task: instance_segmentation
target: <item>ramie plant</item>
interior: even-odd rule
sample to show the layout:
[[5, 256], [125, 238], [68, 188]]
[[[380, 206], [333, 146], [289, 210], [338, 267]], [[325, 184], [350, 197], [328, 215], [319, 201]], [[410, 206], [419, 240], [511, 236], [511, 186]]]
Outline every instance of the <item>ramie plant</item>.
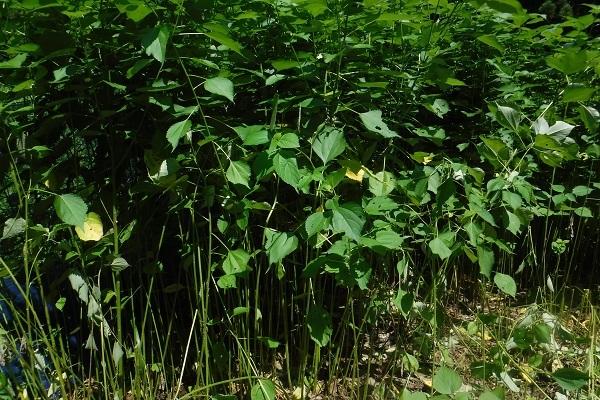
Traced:
[[[43, 306], [20, 309], [7, 288], [5, 303], [16, 323], [4, 325], [7, 354], [18, 356], [25, 380], [2, 369], [0, 383], [5, 396], [49, 397], [58, 391], [93, 398], [233, 398], [273, 399], [284, 394], [300, 399], [316, 393], [353, 398], [464, 398], [476, 392], [482, 398], [504, 398], [504, 388], [516, 393], [531, 383], [539, 395], [549, 388], [592, 395], [597, 389], [597, 301], [587, 294], [579, 307], [590, 333], [565, 338], [561, 297], [574, 282], [592, 290], [598, 278], [590, 268], [598, 259], [599, 124], [598, 99], [598, 6], [589, 5], [584, 14], [549, 24], [541, 14], [528, 13], [518, 1], [375, 0], [159, 1], [120, 0], [116, 2], [13, 0], [2, 2], [0, 112], [3, 121], [0, 166], [2, 174], [2, 274], [27, 305], [35, 303], [38, 290]], [[479, 334], [481, 359], [460, 377], [448, 349], [453, 303], [465, 297], [470, 309], [464, 344]], [[498, 292], [504, 300], [538, 302], [526, 310], [529, 321], [511, 324], [490, 309]], [[586, 362], [562, 366], [537, 355], [546, 350], [558, 361], [566, 354], [555, 345], [560, 335], [566, 341], [586, 340]], [[68, 358], [70, 329], [53, 314], [65, 315], [80, 322], [76, 355]], [[412, 376], [431, 377], [429, 395], [405, 390]], [[465, 392], [462, 383], [473, 377], [480, 385]], [[554, 378], [544, 385], [532, 379], [537, 376]], [[41, 367], [40, 349], [51, 361]]]

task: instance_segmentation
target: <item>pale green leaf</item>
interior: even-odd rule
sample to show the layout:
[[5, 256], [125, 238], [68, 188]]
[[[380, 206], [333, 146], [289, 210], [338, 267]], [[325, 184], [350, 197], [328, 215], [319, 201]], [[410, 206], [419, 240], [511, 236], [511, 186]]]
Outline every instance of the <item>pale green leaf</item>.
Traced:
[[494, 276], [494, 282], [499, 289], [505, 293], [511, 295], [509, 296], [516, 297], [516, 288], [517, 290], [516, 284], [513, 278], [509, 275], [504, 274], [500, 273], [496, 273]]
[[241, 275], [252, 269], [247, 265], [250, 259], [250, 255], [245, 250], [241, 249], [234, 250], [230, 250], [227, 255], [223, 263], [223, 271], [228, 275]]
[[394, 131], [390, 130], [386, 123], [382, 119], [382, 110], [372, 110], [367, 112], [359, 114], [360, 118], [364, 125], [368, 130], [372, 132], [380, 135], [386, 138], [398, 137], [398, 134]]
[[166, 49], [170, 34], [169, 29], [165, 26], [159, 26], [155, 28], [146, 32], [142, 37], [142, 46], [145, 50], [147, 55], [151, 56], [161, 63], [165, 62]]
[[358, 242], [360, 241], [361, 232], [366, 220], [365, 220], [362, 208], [358, 203], [350, 202], [337, 206], [333, 210], [333, 215], [332, 222], [333, 230], [337, 233], [344, 233], [349, 237]]
[[246, 162], [242, 161], [232, 161], [229, 166], [226, 172], [226, 176], [228, 181], [234, 184], [239, 184], [249, 188], [249, 181], [251, 174], [251, 170], [249, 166]]
[[292, 187], [297, 188], [301, 177], [300, 173], [298, 169], [297, 161], [294, 152], [287, 150], [282, 150], [274, 155], [273, 160], [273, 164], [275, 171], [280, 178], [285, 182], [292, 186]]
[[70, 225], [81, 227], [83, 226], [87, 216], [87, 210], [88, 208], [82, 198], [74, 194], [55, 195], [54, 203], [54, 207], [59, 218], [64, 222]]
[[192, 123], [189, 119], [175, 123], [169, 127], [166, 134], [166, 138], [172, 146], [174, 151], [178, 145], [180, 139], [185, 136], [192, 126]]
[[313, 142], [312, 147], [315, 153], [323, 162], [325, 164], [334, 159], [345, 151], [346, 146], [346, 142], [342, 131], [333, 127], [326, 126], [317, 136]]
[[457, 392], [461, 388], [462, 384], [462, 380], [459, 374], [453, 370], [443, 366], [442, 365], [435, 375], [433, 379], [433, 388], [438, 392], [444, 394], [452, 394]]
[[275, 264], [279, 262], [288, 255], [298, 248], [298, 238], [293, 233], [285, 232], [278, 232], [268, 228], [265, 231], [266, 241], [265, 250], [269, 258], [270, 264]]
[[232, 102], [234, 102], [234, 87], [233, 82], [226, 78], [222, 77], [214, 77], [206, 80], [204, 84], [204, 88], [209, 92], [226, 98]]
[[437, 255], [443, 260], [451, 256], [452, 252], [444, 242], [438, 237], [429, 242], [429, 246], [432, 252]]

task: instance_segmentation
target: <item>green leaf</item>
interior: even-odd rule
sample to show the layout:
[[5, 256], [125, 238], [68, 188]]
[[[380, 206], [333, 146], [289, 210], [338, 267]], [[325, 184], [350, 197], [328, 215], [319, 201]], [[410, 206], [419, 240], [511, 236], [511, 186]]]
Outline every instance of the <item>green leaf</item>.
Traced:
[[275, 264], [281, 261], [285, 257], [298, 248], [298, 238], [293, 233], [285, 232], [278, 232], [268, 228], [265, 231], [266, 240], [265, 251], [269, 257], [269, 264]]
[[378, 231], [375, 236], [376, 240], [379, 245], [387, 248], [396, 250], [400, 249], [404, 241], [404, 239], [401, 235], [396, 232], [389, 230], [384, 230], [382, 231]]
[[273, 164], [275, 171], [280, 178], [285, 182], [292, 186], [292, 187], [297, 188], [301, 177], [301, 175], [298, 169], [297, 161], [294, 152], [287, 150], [281, 150], [274, 155], [273, 160]]
[[316, 212], [308, 217], [305, 222], [305, 229], [307, 233], [308, 238], [325, 229], [327, 229], [330, 223], [330, 219], [326, 217], [324, 212]]
[[251, 400], [275, 400], [276, 393], [276, 389], [274, 383], [270, 380], [260, 378], [256, 384], [252, 387], [250, 396]]
[[27, 226], [26, 220], [22, 218], [8, 218], [5, 222], [2, 236], [0, 239], [1, 240], [16, 236], [24, 232]]
[[313, 305], [308, 313], [306, 322], [312, 339], [319, 347], [324, 347], [329, 343], [333, 330], [332, 316], [327, 311], [317, 305]]
[[553, 373], [551, 376], [564, 390], [573, 391], [579, 390], [588, 383], [589, 379], [588, 375], [576, 369], [570, 368], [561, 368]]
[[226, 172], [226, 176], [228, 181], [234, 184], [239, 184], [249, 188], [249, 181], [251, 174], [251, 170], [249, 166], [246, 162], [242, 161], [232, 161], [229, 166]]
[[280, 148], [296, 148], [300, 147], [299, 138], [295, 133], [287, 133], [282, 135], [278, 133], [273, 137], [272, 142], [276, 142], [276, 146]]
[[563, 102], [580, 102], [589, 100], [593, 95], [595, 93], [596, 89], [588, 87], [578, 84], [571, 84], [564, 89], [563, 96]]
[[467, 233], [468, 234], [470, 243], [474, 246], [477, 246], [477, 243], [480, 236], [483, 231], [482, 227], [477, 223], [472, 221], [464, 225], [464, 228]]
[[214, 77], [206, 80], [204, 84], [204, 88], [209, 92], [226, 98], [232, 102], [234, 102], [234, 87], [233, 82], [226, 78], [222, 77]]
[[274, 70], [280, 71], [292, 68], [294, 68], [301, 65], [302, 64], [298, 61], [292, 60], [278, 60], [271, 63], [271, 65], [276, 69]]
[[235, 288], [237, 287], [236, 275], [223, 275], [217, 280], [217, 284], [220, 288], [224, 289], [228, 289]]
[[[500, 123], [516, 132], [517, 132], [521, 120], [520, 115], [518, 111], [512, 104], [508, 103], [501, 103], [497, 102], [496, 104], [500, 113], [500, 115], [495, 115], [498, 119]], [[502, 118], [498, 118], [501, 114]]]
[[267, 347], [272, 349], [276, 348], [281, 344], [279, 341], [272, 339], [268, 337], [262, 336], [257, 336], [257, 340], [258, 339], [266, 345], [267, 345]]
[[157, 27], [145, 33], [142, 37], [142, 46], [145, 50], [147, 55], [151, 56], [161, 63], [165, 62], [166, 49], [170, 34], [169, 29], [165, 26], [157, 26]]
[[431, 241], [430, 241], [428, 245], [433, 253], [437, 255], [443, 260], [451, 256], [452, 252], [442, 240], [438, 237], [436, 237], [436, 238]]
[[252, 126], [236, 127], [233, 128], [234, 130], [242, 140], [245, 146], [254, 146], [267, 143], [269, 142], [269, 136], [268, 131], [265, 125], [250, 125]]
[[477, 245], [477, 255], [480, 268], [480, 273], [490, 279], [495, 259], [494, 252], [490, 248], [484, 245]]
[[323, 162], [325, 164], [334, 159], [345, 151], [346, 143], [343, 132], [333, 127], [326, 126], [317, 136], [313, 142], [312, 147], [316, 154]]
[[14, 69], [21, 68], [22, 64], [26, 59], [28, 54], [22, 53], [17, 55], [11, 59], [6, 61], [0, 62], [0, 69]]
[[227, 255], [224, 261], [222, 267], [224, 272], [228, 275], [242, 275], [251, 269], [248, 264], [250, 259], [250, 255], [245, 250], [241, 249], [234, 250], [230, 250]]
[[477, 37], [477, 39], [486, 44], [494, 48], [500, 52], [502, 53], [505, 51], [505, 47], [500, 43], [495, 35], [481, 35]]
[[352, 202], [333, 207], [333, 215], [332, 222], [333, 230], [337, 233], [343, 232], [350, 238], [358, 242], [360, 241], [361, 231], [366, 221], [364, 215], [362, 207], [359, 204]]
[[493, 9], [502, 13], [517, 14], [524, 14], [525, 12], [518, 0], [476, 0], [480, 4], [484, 4]]
[[220, 32], [212, 31], [213, 32], [204, 33], [205, 35], [214, 40], [227, 47], [233, 51], [243, 56], [242, 51], [242, 46], [230, 37], [225, 34]]
[[181, 121], [173, 124], [167, 131], [166, 136], [167, 141], [172, 145], [174, 151], [178, 145], [180, 139], [185, 136], [192, 126], [192, 122], [188, 119], [188, 120]]
[[365, 213], [372, 215], [384, 215], [387, 211], [391, 211], [395, 210], [399, 208], [399, 204], [393, 200], [387, 197], [373, 197], [369, 202], [364, 209]]
[[462, 386], [462, 381], [459, 374], [453, 370], [446, 367], [442, 366], [435, 375], [433, 379], [433, 388], [438, 392], [444, 394], [452, 394], [457, 392]]
[[581, 118], [589, 133], [593, 135], [597, 131], [600, 124], [600, 112], [596, 109], [592, 107], [581, 105], [579, 109]]
[[359, 115], [364, 125], [368, 130], [372, 132], [380, 135], [386, 138], [391, 138], [399, 136], [395, 131], [390, 130], [385, 122], [382, 121], [382, 110], [373, 110], [364, 113], [360, 113]]
[[73, 194], [66, 194], [62, 195], [56, 195], [54, 201], [54, 207], [59, 218], [64, 222], [70, 225], [82, 228], [86, 220], [88, 207], [80, 196]]
[[547, 64], [551, 67], [567, 75], [573, 74], [582, 71], [586, 68], [587, 64], [587, 55], [586, 51], [581, 51], [581, 49], [575, 49], [569, 53], [563, 54], [555, 54], [553, 57], [546, 59]]
[[592, 188], [583, 185], [579, 185], [575, 187], [574, 187], [572, 191], [572, 193], [576, 196], [586, 196], [590, 194], [593, 190]]
[[503, 218], [504, 220], [504, 224], [507, 230], [516, 236], [519, 234], [522, 225], [521, 221], [518, 216], [511, 212], [507, 210], [504, 210]]
[[501, 387], [498, 387], [492, 391], [487, 391], [487, 390], [480, 395], [479, 400], [505, 400], [506, 396], [505, 395], [504, 388], [500, 386]]
[[517, 290], [516, 284], [514, 280], [511, 276], [505, 274], [499, 273], [494, 274], [494, 282], [499, 289], [505, 293], [508, 294], [514, 298], [516, 295], [516, 288]]
[[394, 190], [396, 186], [395, 177], [391, 172], [387, 171], [381, 171], [373, 175], [369, 176], [369, 191], [375, 196], [384, 197], [388, 195]]
[[240, 315], [246, 314], [250, 311], [248, 307], [235, 307], [232, 314], [233, 317]]
[[120, 13], [125, 13], [128, 18], [137, 23], [144, 19], [148, 15], [153, 11], [144, 1], [138, 0], [116, 0], [115, 4], [117, 8]]

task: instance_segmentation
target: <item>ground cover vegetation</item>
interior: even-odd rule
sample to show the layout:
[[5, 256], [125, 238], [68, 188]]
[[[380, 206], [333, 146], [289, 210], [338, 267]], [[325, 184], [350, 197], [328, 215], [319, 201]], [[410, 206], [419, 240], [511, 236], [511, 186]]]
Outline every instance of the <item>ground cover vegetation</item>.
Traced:
[[194, 0], [3, 0], [0, 4], [0, 130], [1, 314], [0, 347], [0, 398], [193, 399], [349, 398], [354, 399], [590, 399], [599, 397], [600, 356], [598, 298], [600, 247], [599, 21], [600, 5], [547, 1], [530, 8], [514, 0]]

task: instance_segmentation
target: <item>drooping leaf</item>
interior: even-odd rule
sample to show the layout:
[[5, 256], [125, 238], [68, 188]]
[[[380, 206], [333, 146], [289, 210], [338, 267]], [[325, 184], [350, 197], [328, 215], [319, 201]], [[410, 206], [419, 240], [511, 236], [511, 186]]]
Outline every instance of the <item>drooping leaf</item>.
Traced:
[[170, 33], [169, 29], [165, 26], [158, 26], [153, 29], [146, 32], [142, 37], [142, 46], [145, 50], [147, 55], [151, 56], [161, 63], [164, 63], [165, 60], [167, 44], [169, 39]]
[[325, 164], [334, 159], [339, 155], [343, 153], [346, 147], [346, 142], [342, 131], [332, 127], [326, 126], [318, 135], [313, 142], [312, 147], [315, 152], [323, 162]]
[[166, 135], [167, 140], [172, 146], [174, 151], [178, 145], [180, 139], [185, 136], [192, 126], [192, 122], [188, 119], [175, 123], [168, 128]]
[[297, 188], [301, 177], [298, 167], [296, 158], [295, 153], [289, 150], [281, 150], [274, 155], [273, 160], [273, 164], [275, 171], [280, 178], [285, 182], [292, 186], [292, 187]]
[[390, 130], [386, 123], [382, 119], [382, 110], [372, 110], [367, 112], [361, 113], [359, 114], [362, 122], [367, 129], [372, 132], [380, 135], [386, 138], [398, 137], [398, 134], [394, 131]]
[[595, 88], [588, 87], [581, 85], [571, 84], [564, 89], [563, 96], [563, 102], [580, 102], [589, 100], [592, 97], [596, 90]]
[[444, 394], [452, 394], [457, 392], [461, 388], [462, 384], [462, 380], [459, 374], [453, 370], [447, 367], [442, 366], [435, 375], [433, 379], [433, 388], [438, 392]]
[[152, 10], [144, 1], [140, 0], [116, 0], [115, 5], [120, 13], [125, 13], [127, 17], [137, 24], [139, 22], [152, 12]]
[[311, 339], [320, 347], [324, 347], [329, 343], [333, 330], [333, 325], [332, 318], [329, 312], [316, 305], [312, 305], [308, 313], [306, 322], [310, 333]]
[[249, 188], [249, 181], [251, 174], [251, 170], [249, 166], [246, 162], [242, 161], [232, 161], [229, 166], [226, 172], [226, 176], [228, 181], [234, 184], [239, 184]]
[[54, 207], [59, 218], [64, 222], [70, 225], [83, 227], [86, 217], [88, 207], [80, 196], [73, 194], [65, 194], [63, 195], [56, 195], [54, 201]]
[[556, 54], [552, 57], [546, 59], [546, 63], [551, 67], [567, 75], [573, 74], [582, 71], [586, 68], [587, 64], [587, 56], [586, 51], [572, 51], [568, 53], [564, 54]]
[[477, 255], [480, 268], [480, 273], [490, 279], [495, 259], [493, 250], [487, 246], [482, 244], [483, 245], [477, 245]]
[[204, 84], [204, 88], [209, 92], [226, 98], [232, 102], [234, 102], [234, 86], [232, 81], [226, 78], [222, 77], [214, 77], [206, 80]]
[[451, 256], [452, 252], [444, 242], [443, 240], [438, 237], [436, 237], [436, 238], [430, 241], [428, 245], [432, 252], [437, 255], [443, 260]]
[[379, 196], [371, 199], [364, 208], [364, 212], [370, 215], [384, 215], [386, 212], [395, 210], [399, 208], [399, 204], [393, 200], [387, 197], [379, 197]]
[[554, 380], [565, 390], [571, 391], [575, 391], [580, 389], [588, 383], [589, 379], [588, 375], [576, 369], [570, 368], [561, 368], [556, 371], [551, 375]]
[[358, 242], [360, 239], [362, 229], [366, 221], [364, 215], [362, 207], [358, 204], [353, 202], [349, 202], [335, 207], [333, 210], [332, 226], [334, 231], [338, 233], [344, 233], [349, 237]]
[[516, 288], [517, 290], [516, 284], [513, 278], [509, 275], [504, 274], [500, 273], [496, 273], [494, 276], [494, 282], [499, 289], [505, 293], [509, 294], [510, 296], [515, 297], [516, 295]]
[[293, 233], [287, 232], [279, 232], [266, 228], [265, 233], [266, 239], [265, 250], [269, 257], [270, 264], [275, 264], [281, 261], [285, 257], [298, 248], [298, 238]]
[[81, 240], [86, 241], [98, 241], [102, 238], [103, 234], [103, 227], [102, 222], [99, 215], [95, 213], [91, 212], [87, 214], [84, 224], [82, 228], [76, 226], [75, 229], [76, 233]]
[[581, 118], [589, 133], [593, 135], [597, 131], [600, 124], [600, 112], [596, 109], [592, 107], [581, 105], [579, 109]]
[[250, 255], [245, 250], [241, 249], [234, 250], [230, 250], [227, 255], [223, 263], [223, 271], [228, 275], [241, 275], [245, 273], [251, 269], [248, 264], [250, 259]]

